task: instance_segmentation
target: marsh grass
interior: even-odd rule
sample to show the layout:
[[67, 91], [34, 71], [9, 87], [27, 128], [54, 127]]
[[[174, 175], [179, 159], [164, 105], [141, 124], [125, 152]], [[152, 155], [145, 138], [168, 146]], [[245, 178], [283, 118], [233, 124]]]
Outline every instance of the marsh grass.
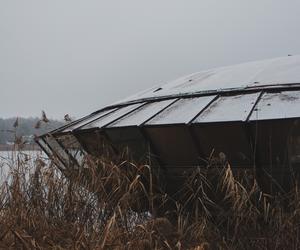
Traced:
[[[206, 168], [197, 168], [183, 176], [183, 184], [176, 194], [170, 198], [159, 186], [159, 179], [148, 165], [138, 165], [122, 160], [114, 162], [108, 159], [89, 159], [85, 168], [72, 170], [61, 173], [52, 162], [40, 155], [27, 155], [15, 150], [8, 160], [1, 159], [9, 169], [6, 179], [1, 181], [0, 194], [0, 249], [199, 249], [299, 249], [300, 191], [296, 181], [290, 192], [273, 195], [263, 193], [259, 188], [251, 171], [242, 170], [238, 173], [232, 170], [228, 163], [216, 166], [209, 162]], [[155, 216], [156, 209], [160, 210], [159, 217]]]

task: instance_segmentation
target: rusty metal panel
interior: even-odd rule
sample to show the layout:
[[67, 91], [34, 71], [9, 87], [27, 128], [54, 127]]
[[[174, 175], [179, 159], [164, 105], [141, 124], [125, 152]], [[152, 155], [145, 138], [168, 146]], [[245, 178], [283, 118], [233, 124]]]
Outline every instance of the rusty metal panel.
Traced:
[[68, 167], [73, 165], [71, 161], [69, 156], [62, 147], [52, 135], [51, 135], [44, 137], [44, 138], [46, 142], [49, 146], [50, 147], [52, 152], [55, 156], [59, 158], [59, 159], [63, 164], [65, 168], [69, 168]]
[[74, 135], [75, 134], [57, 134], [59, 135], [55, 135], [55, 138], [65, 150], [73, 160], [73, 161], [77, 163], [77, 165], [83, 167], [85, 163], [85, 159], [86, 153], [82, 147], [78, 140]]
[[37, 141], [38, 145], [41, 147], [46, 154], [47, 155], [50, 157], [54, 154], [53, 153], [51, 149], [45, 142], [43, 137], [38, 138]]
[[145, 122], [156, 114], [163, 110], [165, 108], [169, 105], [173, 103], [176, 99], [169, 99], [171, 100], [167, 100], [156, 102], [146, 104], [137, 109], [120, 119], [108, 126], [109, 127], [117, 127], [134, 126], [138, 126]]
[[47, 136], [45, 136], [38, 138], [37, 141], [38, 144], [49, 157], [58, 167], [59, 169], [64, 170], [66, 166], [65, 163], [61, 157], [59, 157], [57, 151], [56, 153], [56, 149], [52, 148], [47, 141]]
[[276, 119], [295, 118], [300, 117], [300, 91], [285, 91], [277, 93], [265, 93], [257, 104], [249, 120], [267, 120]]
[[300, 118], [295, 119], [267, 120], [255, 121], [251, 122], [251, 130], [256, 143], [257, 152], [256, 152], [259, 163], [265, 166], [275, 167], [288, 166], [290, 163], [297, 162], [298, 157], [300, 157]]
[[211, 156], [216, 157], [222, 156], [224, 159], [228, 160], [233, 167], [249, 167], [254, 165], [253, 160], [253, 153], [251, 147], [251, 143], [248, 137], [247, 131], [245, 129], [243, 122], [226, 122], [222, 123], [216, 123], [192, 124], [192, 130], [196, 140], [202, 149], [206, 159]]
[[197, 166], [200, 162], [199, 158], [199, 154], [198, 150], [196, 146], [193, 142], [193, 139], [187, 126], [177, 126], [146, 126], [145, 129], [146, 134], [153, 146], [160, 162], [165, 166]]
[[74, 134], [77, 139], [85, 151], [89, 154], [98, 157], [113, 157], [114, 155], [114, 149], [111, 142], [108, 139], [104, 131], [101, 131], [97, 129], [92, 129], [90, 130], [77, 130]]
[[126, 159], [131, 161], [135, 163], [140, 163], [145, 164], [148, 154], [149, 156], [148, 148], [148, 144], [138, 127], [120, 127], [116, 128], [110, 128], [105, 130], [105, 132], [119, 154], [126, 155]]
[[190, 121], [213, 100], [216, 96], [214, 95], [212, 96], [206, 96], [194, 98], [189, 98], [181, 99], [174, 103], [163, 111], [157, 115], [148, 122], [147, 121], [146, 125], [154, 125], [177, 124], [186, 124]]
[[246, 120], [254, 105], [256, 101], [259, 96], [260, 92], [255, 93], [243, 95], [227, 96], [221, 96], [215, 101], [194, 120], [193, 123], [206, 123], [218, 122], [241, 121], [246, 121]]
[[80, 128], [81, 129], [96, 128], [94, 127], [101, 128], [119, 119], [124, 116], [133, 111], [144, 104], [145, 103], [138, 103], [140, 104], [136, 104], [130, 105], [120, 108], [113, 112], [108, 114], [108, 115], [101, 117], [93, 122], [90, 123]]

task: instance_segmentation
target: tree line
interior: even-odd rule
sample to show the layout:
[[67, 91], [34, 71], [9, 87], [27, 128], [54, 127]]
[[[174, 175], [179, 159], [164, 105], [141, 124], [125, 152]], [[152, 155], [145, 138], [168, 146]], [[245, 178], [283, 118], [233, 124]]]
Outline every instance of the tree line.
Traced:
[[40, 118], [26, 118], [14, 117], [5, 119], [0, 117], [0, 144], [6, 144], [15, 142], [16, 137], [21, 138], [33, 138], [34, 135], [39, 135], [47, 132], [65, 124], [65, 121], [54, 120], [45, 118], [46, 117]]

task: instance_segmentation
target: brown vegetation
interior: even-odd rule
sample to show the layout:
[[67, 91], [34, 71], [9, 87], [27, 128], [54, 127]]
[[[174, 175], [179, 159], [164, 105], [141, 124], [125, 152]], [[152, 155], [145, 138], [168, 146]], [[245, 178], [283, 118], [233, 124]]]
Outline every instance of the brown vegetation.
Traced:
[[[9, 165], [10, 174], [5, 182], [1, 182], [0, 195], [0, 248], [33, 249], [226, 249], [299, 249], [300, 191], [296, 183], [290, 192], [273, 196], [261, 192], [254, 178], [234, 174], [229, 165], [217, 166], [210, 164], [204, 169], [197, 168], [186, 176], [180, 192], [173, 197], [168, 197], [157, 185], [158, 181], [150, 167], [146, 165], [140, 166], [124, 161], [116, 162], [100, 159], [90, 159], [87, 167], [83, 169], [74, 169], [63, 174], [57, 170], [53, 163], [42, 157], [36, 157], [33, 164], [29, 157], [15, 151], [5, 164]], [[155, 210], [160, 210], [160, 217], [154, 217]]]

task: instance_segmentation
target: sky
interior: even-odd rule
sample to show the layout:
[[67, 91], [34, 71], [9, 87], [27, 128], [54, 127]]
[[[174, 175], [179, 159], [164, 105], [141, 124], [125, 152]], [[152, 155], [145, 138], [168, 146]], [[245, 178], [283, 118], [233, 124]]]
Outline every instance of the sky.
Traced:
[[78, 118], [149, 87], [164, 83], [190, 73], [221, 66], [288, 55], [300, 54], [300, 0], [228, 0], [224, 1], [214, 0], [106, 0], [0, 0], [0, 117], [23, 117], [38, 116], [44, 109], [50, 118], [61, 119], [66, 113]]

